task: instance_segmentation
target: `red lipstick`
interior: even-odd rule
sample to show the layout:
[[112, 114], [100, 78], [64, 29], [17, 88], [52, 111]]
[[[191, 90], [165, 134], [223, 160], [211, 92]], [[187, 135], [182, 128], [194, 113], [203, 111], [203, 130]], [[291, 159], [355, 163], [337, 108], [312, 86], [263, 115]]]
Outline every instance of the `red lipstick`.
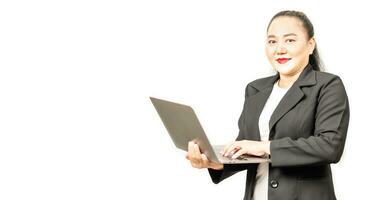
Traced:
[[275, 60], [279, 63], [282, 64], [283, 64], [289, 61], [290, 60], [292, 59], [290, 58], [279, 58]]

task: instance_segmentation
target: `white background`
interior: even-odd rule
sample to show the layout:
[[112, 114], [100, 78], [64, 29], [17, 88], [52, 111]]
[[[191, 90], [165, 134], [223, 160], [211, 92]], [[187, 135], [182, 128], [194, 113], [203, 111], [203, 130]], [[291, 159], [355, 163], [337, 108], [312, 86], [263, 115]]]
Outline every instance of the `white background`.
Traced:
[[362, 1], [242, 1], [163, 0], [151, 1], [89, 1], [75, 0], [53, 1], [13, 1], [0, 2], [0, 199], [211, 199], [243, 199], [245, 183], [245, 172], [240, 173], [217, 185], [213, 185], [206, 170], [193, 169], [184, 157], [184, 152], [176, 150], [148, 97], [153, 96], [191, 105], [195, 110], [212, 143], [225, 143], [234, 139], [238, 131], [237, 122], [243, 103], [245, 85], [254, 79], [270, 75], [271, 69], [264, 52], [265, 37], [267, 24], [274, 14], [285, 9], [297, 9], [305, 12], [314, 23], [317, 42], [328, 72], [339, 75], [344, 82], [350, 100], [351, 120], [343, 158], [333, 168], [335, 188], [338, 199], [364, 199], [367, 178], [366, 165], [367, 146], [366, 57], [368, 44], [366, 22], [368, 15]]

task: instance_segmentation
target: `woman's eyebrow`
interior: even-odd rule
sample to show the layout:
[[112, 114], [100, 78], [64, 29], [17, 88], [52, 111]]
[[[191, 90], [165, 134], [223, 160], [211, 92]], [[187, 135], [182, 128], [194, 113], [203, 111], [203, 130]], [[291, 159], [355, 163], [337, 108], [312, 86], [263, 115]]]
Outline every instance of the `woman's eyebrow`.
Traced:
[[[293, 36], [297, 36], [297, 34], [293, 33], [287, 33], [289, 34], [284, 34], [283, 37]], [[276, 38], [276, 36], [274, 35], [268, 35], [268, 38]]]
[[294, 33], [291, 33], [283, 35], [283, 37], [293, 36], [297, 36], [298, 35]]

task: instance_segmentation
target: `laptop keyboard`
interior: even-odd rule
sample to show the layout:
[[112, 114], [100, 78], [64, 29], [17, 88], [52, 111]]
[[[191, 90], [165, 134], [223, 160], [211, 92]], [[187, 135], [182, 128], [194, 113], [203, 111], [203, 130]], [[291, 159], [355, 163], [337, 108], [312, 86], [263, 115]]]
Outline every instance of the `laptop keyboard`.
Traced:
[[228, 155], [230, 156], [222, 156], [222, 157], [232, 160], [247, 160], [247, 156], [245, 155], [241, 155], [235, 159], [232, 159], [231, 156], [233, 155]]

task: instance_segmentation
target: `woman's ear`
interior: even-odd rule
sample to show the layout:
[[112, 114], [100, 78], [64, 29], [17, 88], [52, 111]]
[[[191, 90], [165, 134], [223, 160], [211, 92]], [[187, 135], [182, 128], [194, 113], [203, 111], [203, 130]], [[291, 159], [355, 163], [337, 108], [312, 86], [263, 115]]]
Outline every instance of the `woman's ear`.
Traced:
[[313, 36], [308, 42], [308, 47], [310, 56], [312, 53], [313, 55], [313, 52], [315, 48], [316, 44], [315, 39]]

